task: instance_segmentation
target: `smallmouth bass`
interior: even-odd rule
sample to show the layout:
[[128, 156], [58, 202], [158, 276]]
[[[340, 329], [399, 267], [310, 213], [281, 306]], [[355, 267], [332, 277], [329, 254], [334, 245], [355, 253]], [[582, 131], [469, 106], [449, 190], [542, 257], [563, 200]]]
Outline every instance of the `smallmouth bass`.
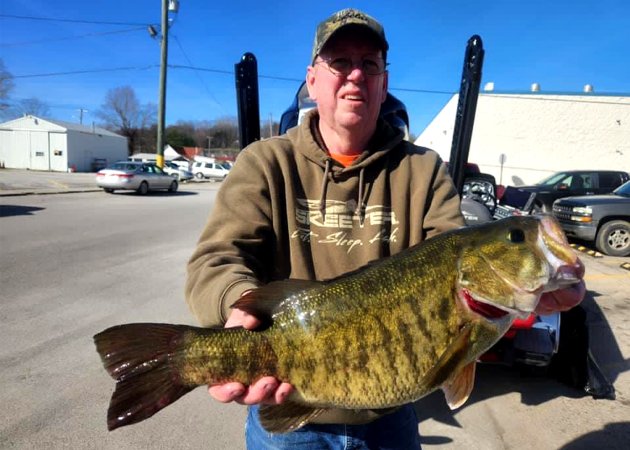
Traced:
[[392, 408], [411, 402], [441, 388], [451, 409], [463, 405], [473, 389], [476, 359], [502, 337], [516, 317], [529, 315], [535, 309], [542, 294], [580, 281], [585, 268], [569, 245], [558, 223], [550, 216], [523, 216], [451, 231], [339, 277], [323, 282], [292, 280], [274, 282], [246, 294], [233, 305], [262, 319], [266, 326], [253, 332], [242, 328], [216, 329], [164, 324], [129, 324], [114, 326], [93, 337], [106, 370], [117, 382], [109, 407], [107, 423], [110, 430], [144, 420], [198, 386], [234, 381], [250, 384], [267, 374], [292, 384], [296, 389], [282, 405], [262, 405], [259, 411], [261, 423], [270, 433], [295, 430], [330, 408], [358, 410]]

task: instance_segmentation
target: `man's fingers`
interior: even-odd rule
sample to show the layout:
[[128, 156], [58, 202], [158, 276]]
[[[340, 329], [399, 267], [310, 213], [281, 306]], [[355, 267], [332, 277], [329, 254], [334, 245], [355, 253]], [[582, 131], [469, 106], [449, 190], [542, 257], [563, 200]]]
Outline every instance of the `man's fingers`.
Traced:
[[554, 312], [560, 312], [569, 310], [579, 304], [583, 299], [586, 292], [586, 288], [583, 280], [576, 284], [566, 288], [551, 292], [547, 292], [542, 295], [539, 303], [536, 309], [536, 313], [541, 315], [550, 314]]
[[244, 396], [236, 401], [246, 405], [251, 405], [266, 402], [269, 398], [273, 398], [278, 387], [279, 383], [274, 377], [264, 377], [248, 387]]
[[225, 324], [225, 328], [229, 328], [233, 327], [240, 326], [247, 329], [255, 329], [260, 325], [260, 321], [254, 316], [238, 309], [233, 309], [228, 319]]
[[220, 385], [209, 386], [209, 392], [212, 397], [219, 401], [223, 403], [228, 403], [234, 401], [239, 401], [246, 392], [246, 388], [243, 384], [235, 382], [231, 382]]
[[286, 400], [293, 390], [293, 386], [291, 384], [287, 383], [281, 383], [275, 393], [274, 399], [273, 399], [275, 404], [280, 404], [284, 402]]

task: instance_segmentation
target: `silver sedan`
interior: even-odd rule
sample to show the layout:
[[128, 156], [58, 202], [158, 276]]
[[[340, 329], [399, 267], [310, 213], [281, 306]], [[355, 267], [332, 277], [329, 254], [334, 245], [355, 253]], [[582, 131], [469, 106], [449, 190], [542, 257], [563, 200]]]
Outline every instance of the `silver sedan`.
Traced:
[[96, 175], [96, 183], [98, 187], [103, 188], [105, 192], [112, 193], [116, 190], [135, 190], [138, 194], [143, 195], [152, 190], [167, 190], [174, 193], [178, 188], [178, 181], [172, 176], [167, 174], [154, 163], [125, 161], [118, 161], [107, 168], [99, 171]]

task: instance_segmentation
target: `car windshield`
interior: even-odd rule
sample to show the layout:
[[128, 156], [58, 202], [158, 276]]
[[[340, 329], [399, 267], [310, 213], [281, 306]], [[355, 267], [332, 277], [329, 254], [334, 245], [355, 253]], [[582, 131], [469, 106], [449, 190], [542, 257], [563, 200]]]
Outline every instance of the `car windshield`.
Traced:
[[625, 197], [629, 197], [630, 199], [630, 181], [628, 181], [613, 191], [614, 194]]
[[131, 163], [123, 162], [118, 162], [120, 163], [115, 163], [110, 166], [109, 169], [115, 170], [126, 171], [135, 171], [138, 167], [139, 165]]
[[545, 178], [537, 183], [537, 185], [550, 186], [554, 186], [560, 182], [567, 178], [567, 173], [563, 172], [559, 172], [561, 173], [556, 173], [550, 176]]

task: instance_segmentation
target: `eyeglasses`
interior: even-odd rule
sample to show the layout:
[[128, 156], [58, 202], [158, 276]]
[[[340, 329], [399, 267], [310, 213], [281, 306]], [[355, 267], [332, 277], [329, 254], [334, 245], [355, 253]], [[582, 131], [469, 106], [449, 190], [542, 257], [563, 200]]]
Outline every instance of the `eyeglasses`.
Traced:
[[371, 57], [362, 58], [359, 62], [355, 63], [352, 59], [344, 57], [339, 57], [335, 58], [324, 58], [320, 61], [315, 62], [315, 64], [325, 63], [328, 70], [337, 77], [348, 76], [357, 66], [365, 75], [372, 76], [383, 74], [386, 70], [387, 65], [381, 58]]

